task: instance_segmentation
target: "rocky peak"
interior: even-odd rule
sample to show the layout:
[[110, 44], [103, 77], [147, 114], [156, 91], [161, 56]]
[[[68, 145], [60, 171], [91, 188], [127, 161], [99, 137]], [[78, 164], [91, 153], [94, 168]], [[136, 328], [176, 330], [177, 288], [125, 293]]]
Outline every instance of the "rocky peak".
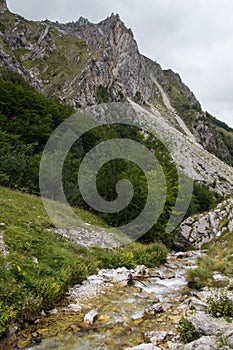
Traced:
[[81, 16], [76, 23], [77, 26], [80, 27], [85, 26], [91, 23], [89, 21], [88, 19]]
[[111, 46], [115, 46], [119, 45], [119, 43], [123, 35], [127, 35], [130, 40], [134, 41], [134, 39], [133, 34], [131, 30], [126, 27], [124, 23], [121, 19], [119, 15], [117, 14], [112, 13], [110, 17], [108, 17], [103, 21], [98, 24], [98, 25], [103, 31], [111, 42]]
[[0, 0], [0, 14], [4, 14], [7, 10], [8, 12], [8, 8], [7, 5], [6, 0]]

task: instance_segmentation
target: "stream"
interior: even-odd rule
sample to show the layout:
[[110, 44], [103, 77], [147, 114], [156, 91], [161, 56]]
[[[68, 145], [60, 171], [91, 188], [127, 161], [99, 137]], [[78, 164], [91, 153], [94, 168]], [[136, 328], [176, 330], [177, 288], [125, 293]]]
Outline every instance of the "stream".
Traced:
[[[145, 342], [145, 332], [166, 331], [171, 335], [175, 336], [177, 334], [176, 325], [182, 314], [182, 308], [178, 308], [190, 295], [190, 291], [185, 280], [185, 276], [187, 269], [196, 268], [196, 260], [202, 253], [198, 251], [192, 251], [194, 252], [169, 254], [167, 264], [156, 268], [148, 270], [151, 277], [142, 282], [137, 280], [132, 287], [124, 283], [116, 283], [113, 287], [103, 291], [97, 296], [82, 303], [83, 307], [82, 311], [78, 313], [70, 312], [60, 312], [44, 318], [51, 319], [51, 323], [43, 324], [38, 323], [38, 329], [34, 333], [34, 337], [40, 336], [40, 343], [24, 347], [24, 342], [18, 343], [18, 348], [30, 350], [88, 350], [92, 349], [99, 350], [122, 350]], [[84, 320], [84, 316], [93, 309], [98, 310], [98, 316], [91, 327], [86, 327]], [[30, 334], [31, 341], [33, 338]], [[24, 340], [25, 344], [28, 339]]]

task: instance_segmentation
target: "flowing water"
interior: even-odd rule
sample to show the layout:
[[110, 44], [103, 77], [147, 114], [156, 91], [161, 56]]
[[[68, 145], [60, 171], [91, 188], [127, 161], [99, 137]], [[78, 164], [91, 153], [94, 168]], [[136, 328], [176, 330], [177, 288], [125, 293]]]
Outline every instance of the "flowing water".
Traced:
[[[189, 292], [185, 279], [185, 273], [188, 268], [194, 268], [196, 259], [200, 253], [193, 252], [179, 260], [176, 255], [170, 255], [169, 259], [167, 264], [157, 269], [151, 269], [149, 274], [157, 276], [159, 272], [160, 277], [153, 277], [142, 283], [138, 282], [133, 286], [121, 286], [120, 284], [91, 300], [84, 307], [83, 314], [67, 313], [69, 314], [58, 313], [53, 320], [50, 327], [42, 329], [38, 326], [38, 333], [42, 335], [44, 339], [38, 344], [24, 348], [30, 350], [88, 350], [92, 349], [99, 350], [122, 350], [128, 347], [137, 345], [144, 342], [144, 332], [163, 330], [176, 332], [176, 324], [181, 315], [177, 307], [185, 298]], [[91, 328], [84, 327], [83, 322], [84, 314], [93, 309], [98, 309], [98, 317]], [[144, 314], [144, 311], [153, 304], [158, 301], [165, 311], [152, 316]]]

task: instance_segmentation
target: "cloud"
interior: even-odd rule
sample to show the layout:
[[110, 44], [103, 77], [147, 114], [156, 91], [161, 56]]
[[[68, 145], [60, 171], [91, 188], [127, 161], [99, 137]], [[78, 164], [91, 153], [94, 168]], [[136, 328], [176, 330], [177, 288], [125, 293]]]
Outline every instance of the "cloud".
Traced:
[[142, 2], [138, 0], [103, 0], [99, 2], [92, 0], [8, 0], [10, 9], [30, 19], [38, 20], [47, 18], [53, 20], [58, 20], [62, 22], [75, 21], [81, 16], [89, 18], [92, 22], [98, 22], [111, 14], [111, 12], [119, 13], [125, 24], [133, 30], [141, 52], [152, 59], [157, 61], [165, 68], [171, 68], [180, 74], [184, 81], [194, 92], [204, 108], [217, 117], [224, 120], [233, 127], [233, 101], [231, 94], [233, 87], [233, 2], [229, 0], [146, 0]]

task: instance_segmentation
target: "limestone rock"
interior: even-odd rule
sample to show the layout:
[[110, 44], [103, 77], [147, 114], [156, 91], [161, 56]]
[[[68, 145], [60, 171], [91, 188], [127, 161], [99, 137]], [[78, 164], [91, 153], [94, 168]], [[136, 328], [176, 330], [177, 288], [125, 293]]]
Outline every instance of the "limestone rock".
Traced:
[[[175, 245], [177, 248], [186, 249], [192, 247], [199, 249], [205, 244], [217, 237], [219, 237], [228, 229], [231, 233], [233, 230], [232, 218], [233, 204], [231, 199], [219, 204], [216, 209], [207, 213], [208, 214], [203, 214], [186, 219], [180, 226], [177, 231], [175, 241]], [[226, 221], [226, 226], [222, 226], [222, 221]]]
[[168, 332], [164, 331], [157, 331], [155, 332], [146, 332], [144, 335], [145, 340], [148, 341], [152, 342], [155, 346], [158, 342], [163, 342], [167, 337], [168, 336]]
[[143, 344], [133, 347], [127, 348], [124, 350], [159, 350], [160, 348], [156, 346], [155, 346], [152, 344]]
[[77, 313], [81, 312], [83, 308], [82, 305], [78, 304], [69, 304], [68, 306], [62, 309], [62, 311], [74, 312]]
[[219, 348], [217, 341], [215, 336], [203, 336], [201, 338], [190, 343], [185, 345], [184, 350], [218, 350]]
[[0, 0], [0, 14], [4, 14], [8, 9], [7, 5], [6, 0]]
[[217, 319], [210, 316], [202, 312], [200, 312], [196, 314], [187, 318], [192, 324], [194, 326], [196, 334], [199, 336], [210, 336], [220, 334], [233, 334], [233, 326], [230, 322], [229, 324], [225, 319], [219, 318]]
[[96, 309], [94, 309], [92, 310], [84, 316], [84, 322], [89, 324], [91, 325], [93, 324], [95, 319], [98, 315], [98, 310]]

